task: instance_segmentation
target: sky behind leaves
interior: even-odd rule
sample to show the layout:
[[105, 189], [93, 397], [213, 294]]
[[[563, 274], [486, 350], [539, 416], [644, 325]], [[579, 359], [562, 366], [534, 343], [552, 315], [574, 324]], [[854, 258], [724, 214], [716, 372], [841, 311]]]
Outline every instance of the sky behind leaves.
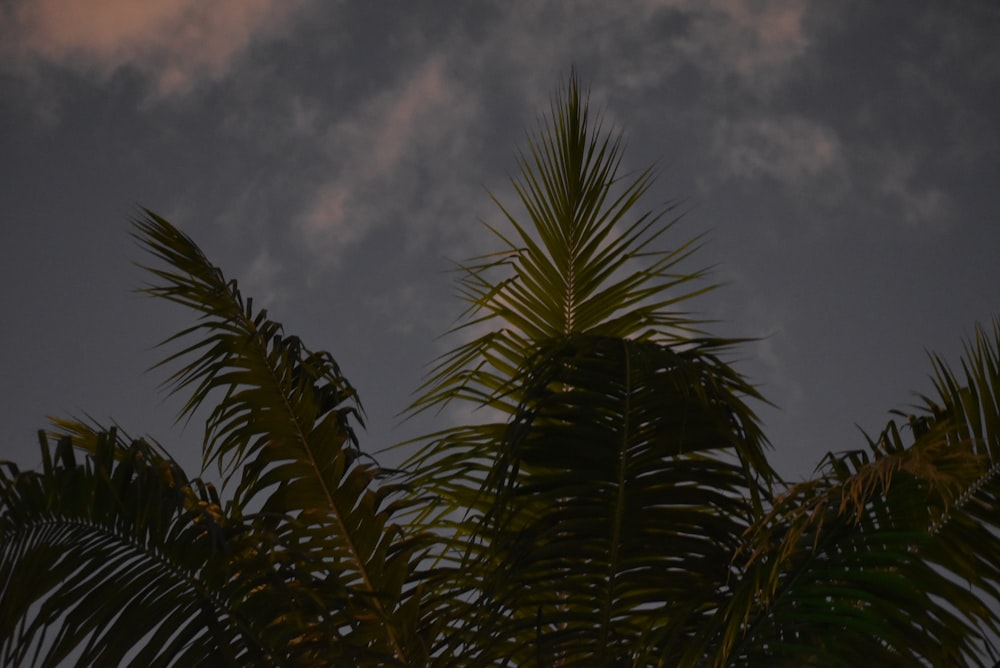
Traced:
[[669, 239], [676, 244], [707, 230], [708, 238], [689, 268], [710, 265], [723, 288], [693, 304], [725, 336], [763, 337], [737, 354], [737, 364], [777, 407], [760, 407], [782, 474], [806, 476], [825, 451], [865, 445], [857, 426], [876, 434], [893, 408], [903, 408], [929, 386], [925, 349], [956, 357], [963, 335], [1000, 313], [1000, 167], [1000, 7], [989, 1], [882, 3], [873, 2], [637, 0], [633, 2], [322, 2], [318, 0], [145, 1], [17, 0], [0, 5], [0, 233], [3, 327], [0, 366], [5, 409], [0, 456], [33, 466], [37, 458], [34, 432], [52, 415], [86, 415], [162, 441], [188, 468], [197, 466], [200, 428], [170, 426], [178, 404], [155, 389], [164, 375], [143, 371], [159, 359], [152, 345], [188, 321], [186, 315], [131, 293], [144, 280], [126, 220], [141, 204], [183, 228], [262, 306], [312, 347], [331, 351], [361, 393], [370, 426], [361, 443], [373, 452], [434, 424], [394, 426], [428, 364], [455, 341], [438, 339], [460, 312], [448, 272], [453, 263], [493, 248], [480, 221], [501, 222], [486, 190], [511, 204], [516, 150], [573, 66], [591, 89], [591, 104], [627, 137], [626, 169], [638, 170], [655, 161], [660, 175], [645, 206], [681, 199], [688, 214]]

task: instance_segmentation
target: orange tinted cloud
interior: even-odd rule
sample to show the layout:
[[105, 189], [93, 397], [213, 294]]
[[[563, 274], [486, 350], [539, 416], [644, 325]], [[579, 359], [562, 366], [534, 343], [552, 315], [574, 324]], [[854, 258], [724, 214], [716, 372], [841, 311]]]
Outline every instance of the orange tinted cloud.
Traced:
[[8, 10], [0, 36], [8, 68], [27, 67], [37, 59], [106, 79], [120, 68], [133, 67], [151, 78], [158, 93], [167, 95], [185, 92], [204, 80], [218, 79], [228, 74], [236, 59], [256, 40], [278, 36], [295, 13], [305, 4], [303, 0], [152, 0], [31, 0]]

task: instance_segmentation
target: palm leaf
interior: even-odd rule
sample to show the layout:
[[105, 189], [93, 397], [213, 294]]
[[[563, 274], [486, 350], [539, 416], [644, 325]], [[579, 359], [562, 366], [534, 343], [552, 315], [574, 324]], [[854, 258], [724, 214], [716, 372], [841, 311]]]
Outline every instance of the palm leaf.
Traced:
[[40, 435], [44, 466], [42, 472], [22, 471], [8, 462], [0, 472], [0, 663], [7, 665], [57, 665], [71, 658], [83, 665], [191, 665], [208, 661], [220, 665], [245, 665], [268, 657], [266, 634], [242, 610], [257, 582], [245, 570], [238, 579], [230, 566], [240, 543], [238, 527], [225, 520], [212, 487], [186, 477], [174, 462], [142, 441], [124, 442], [114, 432], [88, 434], [90, 451], [82, 462], [76, 461], [70, 436], [62, 437], [52, 452], [44, 435]]
[[494, 227], [489, 227], [505, 248], [460, 266], [460, 293], [469, 303], [467, 318], [456, 330], [493, 325], [490, 331], [443, 357], [432, 371], [411, 410], [420, 410], [459, 398], [481, 402], [487, 397], [496, 397], [534, 351], [533, 343], [572, 333], [583, 332], [608, 336], [681, 340], [679, 333], [697, 330], [698, 322], [675, 308], [681, 302], [712, 288], [690, 286], [704, 274], [677, 270], [697, 246], [697, 238], [668, 250], [655, 245], [677, 220], [674, 205], [637, 214], [633, 211], [652, 184], [654, 175], [650, 168], [633, 177], [619, 176], [622, 158], [621, 138], [604, 132], [600, 122], [590, 120], [587, 102], [574, 73], [565, 92], [554, 97], [549, 120], [528, 141], [528, 154], [519, 155], [520, 178], [512, 183], [531, 224], [521, 223], [511, 211], [494, 199], [515, 235], [509, 239]]
[[399, 505], [391, 500], [400, 490], [397, 484], [374, 485], [384, 472], [358, 450], [352, 419], [360, 423], [360, 406], [355, 392], [328, 353], [311, 351], [296, 337], [284, 336], [282, 326], [244, 300], [234, 280], [229, 282], [188, 237], [148, 210], [144, 219], [135, 221], [137, 239], [151, 254], [166, 262], [168, 268], [147, 268], [160, 282], [144, 289], [147, 294], [179, 303], [202, 314], [199, 323], [174, 335], [163, 343], [188, 342], [158, 365], [182, 363], [168, 380], [174, 392], [191, 392], [180, 416], [190, 416], [212, 396], [216, 402], [206, 421], [204, 457], [227, 473], [227, 481], [237, 474], [235, 506], [244, 511], [252, 501], [265, 517], [279, 518], [272, 528], [288, 542], [300, 546], [298, 567], [313, 583], [324, 583], [321, 629], [353, 629], [344, 639], [364, 650], [402, 661], [411, 655], [415, 624], [400, 617], [416, 613], [403, 603], [410, 593], [411, 558], [424, 542], [421, 536], [404, 536], [389, 519]]
[[[486, 665], [510, 660], [519, 665], [633, 660], [677, 655], [684, 643], [723, 601], [734, 544], [763, 508], [773, 474], [762, 452], [767, 445], [745, 400], [761, 397], [720, 359], [735, 342], [701, 337], [699, 320], [678, 309], [680, 303], [712, 288], [698, 285], [705, 272], [679, 269], [697, 247], [697, 238], [666, 249], [661, 242], [677, 220], [673, 204], [659, 211], [634, 212], [653, 182], [653, 170], [620, 177], [622, 141], [592, 121], [574, 74], [519, 160], [521, 178], [513, 181], [526, 221], [496, 201], [511, 232], [490, 227], [503, 248], [460, 266], [460, 292], [470, 306], [456, 334], [468, 328], [487, 331], [438, 359], [411, 410], [415, 412], [463, 401], [484, 413], [484, 421], [431, 434], [408, 462], [414, 494], [426, 499], [411, 520], [445, 535], [432, 564], [439, 594], [433, 616], [438, 641], [431, 651], [441, 665]], [[674, 628], [674, 634], [650, 640], [653, 628]]]
[[[576, 334], [545, 347], [522, 382], [524, 399], [517, 415], [509, 425], [487, 486], [494, 488], [495, 503], [485, 517], [490, 547], [464, 565], [483, 581], [483, 595], [465, 633], [477, 635], [484, 652], [475, 659], [484, 663], [514, 656], [519, 665], [589, 662], [599, 666], [662, 660], [671, 666], [710, 613], [724, 604], [732, 549], [756, 515], [754, 499], [767, 494], [758, 480], [748, 477], [745, 461], [762, 461], [765, 440], [742, 397], [756, 397], [756, 392], [713, 355], [726, 345], [713, 340], [691, 341], [683, 351], [655, 342]], [[650, 629], [670, 629], [671, 633], [650, 642]]]
[[634, 212], [654, 180], [651, 168], [631, 177], [619, 175], [622, 158], [621, 140], [590, 119], [587, 100], [574, 73], [565, 90], [554, 97], [549, 117], [528, 140], [528, 153], [519, 155], [521, 178], [513, 183], [529, 222], [523, 223], [497, 200], [498, 206], [515, 234], [510, 238], [490, 227], [505, 248], [460, 266], [459, 292], [469, 304], [464, 321], [451, 332], [458, 335], [471, 328], [488, 330], [438, 359], [410, 408], [411, 415], [431, 408], [441, 409], [454, 401], [463, 402], [497, 421], [443, 431], [421, 439], [425, 443], [407, 462], [416, 489], [432, 489], [438, 497], [436, 520], [447, 524], [460, 508], [487, 508], [492, 502], [481, 490], [484, 472], [489, 469], [505, 421], [515, 415], [521, 402], [516, 379], [544, 342], [578, 333], [681, 344], [699, 330], [700, 322], [677, 308], [680, 303], [712, 288], [697, 284], [704, 271], [683, 271], [679, 267], [697, 247], [697, 240], [688, 240], [671, 249], [657, 245], [678, 220], [673, 204], [659, 211]]
[[960, 380], [940, 357], [933, 357], [938, 398], [925, 398], [921, 414], [905, 419], [913, 440], [908, 444], [895, 420], [864, 450], [829, 456], [824, 476], [792, 487], [775, 502], [770, 515], [751, 531], [749, 563], [728, 613], [728, 629], [718, 647], [735, 647], [719, 655], [718, 665], [846, 665], [852, 661], [884, 665], [995, 665], [1000, 655], [995, 643], [1000, 634], [1000, 542], [997, 498], [1000, 493], [1000, 407], [998, 403], [1000, 328], [990, 337], [977, 328], [975, 343], [968, 345], [962, 363], [964, 378]]

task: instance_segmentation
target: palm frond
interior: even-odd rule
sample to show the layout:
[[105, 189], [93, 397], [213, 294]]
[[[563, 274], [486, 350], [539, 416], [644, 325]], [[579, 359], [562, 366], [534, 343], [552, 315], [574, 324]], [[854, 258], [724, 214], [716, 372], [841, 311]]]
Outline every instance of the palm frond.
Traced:
[[225, 520], [213, 489], [197, 480], [188, 480], [178, 466], [142, 441], [124, 442], [113, 432], [91, 435], [92, 450], [78, 463], [70, 436], [61, 438], [53, 451], [42, 433], [43, 471], [22, 471], [8, 462], [0, 472], [0, 663], [7, 665], [57, 665], [72, 658], [82, 665], [184, 665], [212, 662], [218, 665], [244, 665], [265, 660], [268, 655], [265, 635], [241, 609], [255, 583], [249, 578], [236, 578], [229, 566], [239, 540], [239, 529]]
[[[461, 398], [478, 402], [503, 395], [510, 378], [535, 351], [535, 343], [574, 333], [678, 341], [698, 330], [700, 322], [677, 308], [680, 303], [713, 288], [709, 285], [697, 285], [705, 272], [678, 269], [697, 247], [698, 239], [688, 240], [671, 249], [656, 245], [679, 218], [674, 204], [660, 210], [634, 211], [653, 183], [654, 173], [651, 168], [630, 176], [621, 176], [622, 138], [604, 131], [600, 121], [591, 121], [587, 100], [574, 73], [570, 78], [566, 93], [558, 93], [552, 103], [549, 117], [528, 140], [528, 153], [518, 155], [521, 178], [512, 181], [520, 203], [527, 213], [528, 222], [523, 222], [499, 200], [493, 198], [514, 235], [509, 238], [493, 226], [488, 226], [504, 249], [460, 265], [459, 292], [469, 304], [467, 319], [455, 329], [490, 326], [488, 332], [440, 359], [410, 410], [417, 411]], [[511, 410], [515, 403], [498, 406], [502, 410]]]
[[[414, 472], [413, 487], [434, 490], [439, 496], [437, 520], [446, 522], [461, 507], [475, 514], [492, 503], [480, 487], [507, 421], [516, 414], [522, 401], [518, 381], [540, 348], [561, 337], [582, 334], [681, 344], [700, 333], [701, 321], [678, 309], [680, 303], [714, 288], [709, 284], [700, 284], [706, 272], [680, 268], [698, 246], [698, 238], [681, 242], [673, 249], [662, 246], [664, 236], [678, 220], [675, 204], [659, 210], [635, 211], [653, 183], [654, 171], [650, 168], [631, 176], [621, 176], [622, 138], [604, 130], [600, 121], [593, 121], [576, 75], [571, 74], [565, 93], [557, 93], [537, 134], [528, 137], [528, 153], [519, 155], [520, 178], [513, 185], [529, 220], [522, 222], [503, 204], [495, 200], [513, 235], [489, 227], [504, 248], [459, 266], [459, 292], [469, 304], [464, 320], [451, 332], [455, 335], [474, 329], [488, 330], [439, 358], [408, 411], [412, 414], [461, 402], [480, 412], [488, 423], [462, 426], [425, 437], [425, 445], [409, 458], [405, 467]], [[765, 476], [769, 470], [761, 458], [753, 459]]]
[[[487, 331], [440, 358], [411, 408], [413, 413], [459, 401], [483, 411], [484, 421], [432, 434], [408, 462], [414, 493], [427, 500], [411, 521], [444, 534], [433, 563], [441, 598], [435, 613], [439, 642], [431, 651], [443, 665], [486, 665], [510, 660], [519, 665], [552, 665], [588, 659], [597, 663], [673, 655], [723, 601], [734, 542], [763, 510], [773, 473], [764, 455], [766, 442], [746, 401], [761, 397], [720, 358], [737, 343], [700, 335], [701, 323], [678, 306], [713, 286], [700, 284], [705, 272], [680, 269], [699, 244], [696, 238], [666, 249], [662, 242], [677, 220], [674, 204], [657, 211], [635, 211], [653, 183], [653, 169], [621, 177], [622, 141], [590, 118], [587, 102], [574, 75], [519, 159], [520, 176], [514, 183], [526, 221], [495, 200], [511, 232], [490, 227], [503, 249], [460, 266], [460, 292], [470, 307], [454, 334], [471, 327]], [[655, 627], [676, 630], [647, 644]]]
[[[957, 377], [940, 357], [932, 357], [938, 397], [924, 399], [924, 408], [901, 424], [893, 420], [867, 450], [828, 456], [824, 476], [794, 486], [777, 499], [769, 516], [751, 531], [749, 561], [729, 611], [729, 627], [719, 647], [736, 647], [725, 665], [845, 665], [853, 661], [876, 662], [880, 665], [996, 665], [1000, 651], [995, 645], [1000, 633], [1000, 523], [997, 501], [1000, 493], [1000, 405], [996, 400], [1000, 386], [1000, 329], [991, 338], [978, 328], [974, 343], [967, 345], [962, 365], [964, 378]], [[908, 443], [902, 427], [908, 428], [912, 440]]]
[[281, 518], [275, 526], [300, 545], [300, 567], [312, 563], [311, 581], [326, 583], [326, 608], [333, 628], [365, 626], [364, 632], [354, 628], [351, 641], [362, 639], [368, 650], [403, 660], [409, 655], [406, 633], [416, 625], [397, 618], [410, 608], [403, 605], [411, 572], [411, 558], [423, 545], [423, 536], [403, 536], [390, 517], [398, 506], [398, 484], [373, 484], [384, 476], [381, 468], [359, 451], [353, 421], [360, 423], [361, 411], [357, 396], [329, 353], [310, 351], [297, 337], [284, 335], [283, 327], [242, 297], [235, 281], [228, 281], [187, 236], [151, 212], [135, 222], [137, 239], [151, 254], [166, 262], [167, 268], [147, 268], [160, 282], [144, 289], [147, 294], [179, 303], [201, 314], [199, 323], [169, 338], [164, 343], [188, 342], [157, 366], [181, 364], [168, 380], [174, 392], [190, 392], [180, 416], [189, 416], [211, 397], [216, 401], [206, 421], [204, 455], [206, 464], [216, 462], [227, 474], [227, 480], [239, 474], [235, 492], [236, 507], [245, 511], [252, 501], [263, 516]]
[[[465, 562], [466, 575], [481, 579], [483, 593], [464, 633], [477, 633], [483, 664], [511, 656], [521, 665], [587, 662], [602, 665], [663, 660], [671, 666], [705, 619], [724, 604], [733, 547], [756, 517], [766, 486], [746, 473], [749, 467], [765, 471], [763, 436], [745, 400], [757, 393], [714, 355], [725, 343], [711, 340], [690, 341], [682, 351], [660, 343], [580, 334], [559, 339], [543, 349], [519, 383], [524, 389], [520, 411], [508, 426], [486, 487], [493, 490], [494, 505], [486, 512], [483, 541], [490, 545]], [[669, 633], [650, 643], [651, 629], [671, 629]]]

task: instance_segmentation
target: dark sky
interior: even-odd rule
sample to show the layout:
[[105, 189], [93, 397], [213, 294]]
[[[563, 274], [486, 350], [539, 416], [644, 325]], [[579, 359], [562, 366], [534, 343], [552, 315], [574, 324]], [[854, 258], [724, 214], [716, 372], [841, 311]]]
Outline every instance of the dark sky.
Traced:
[[360, 392], [370, 425], [362, 444], [372, 451], [449, 420], [392, 428], [430, 361], [457, 341], [439, 338], [460, 311], [447, 270], [451, 263], [493, 248], [481, 221], [501, 221], [486, 191], [509, 203], [516, 148], [573, 66], [590, 86], [592, 106], [627, 136], [626, 169], [660, 166], [647, 208], [680, 198], [689, 212], [669, 238], [675, 244], [707, 231], [707, 241], [688, 267], [712, 266], [722, 288], [692, 304], [724, 336], [763, 337], [739, 350], [737, 365], [777, 407], [760, 406], [778, 470], [796, 479], [809, 474], [824, 452], [864, 446], [858, 426], [875, 435], [889, 416], [930, 390], [928, 349], [955, 360], [976, 322], [989, 324], [1000, 311], [1000, 8], [996, 1], [898, 2], [795, 0], [703, 0], [436, 2], [326, 2], [318, 0], [15, 0], [0, 3], [0, 386], [3, 398], [0, 456], [33, 467], [39, 460], [34, 432], [47, 425], [46, 416], [88, 415], [163, 442], [189, 469], [197, 469], [200, 425], [171, 426], [180, 403], [156, 389], [164, 374], [144, 371], [160, 358], [152, 345], [189, 321], [185, 313], [133, 294], [144, 279], [127, 220], [138, 204], [153, 209], [186, 231], [276, 319], [314, 348], [331, 351]]

